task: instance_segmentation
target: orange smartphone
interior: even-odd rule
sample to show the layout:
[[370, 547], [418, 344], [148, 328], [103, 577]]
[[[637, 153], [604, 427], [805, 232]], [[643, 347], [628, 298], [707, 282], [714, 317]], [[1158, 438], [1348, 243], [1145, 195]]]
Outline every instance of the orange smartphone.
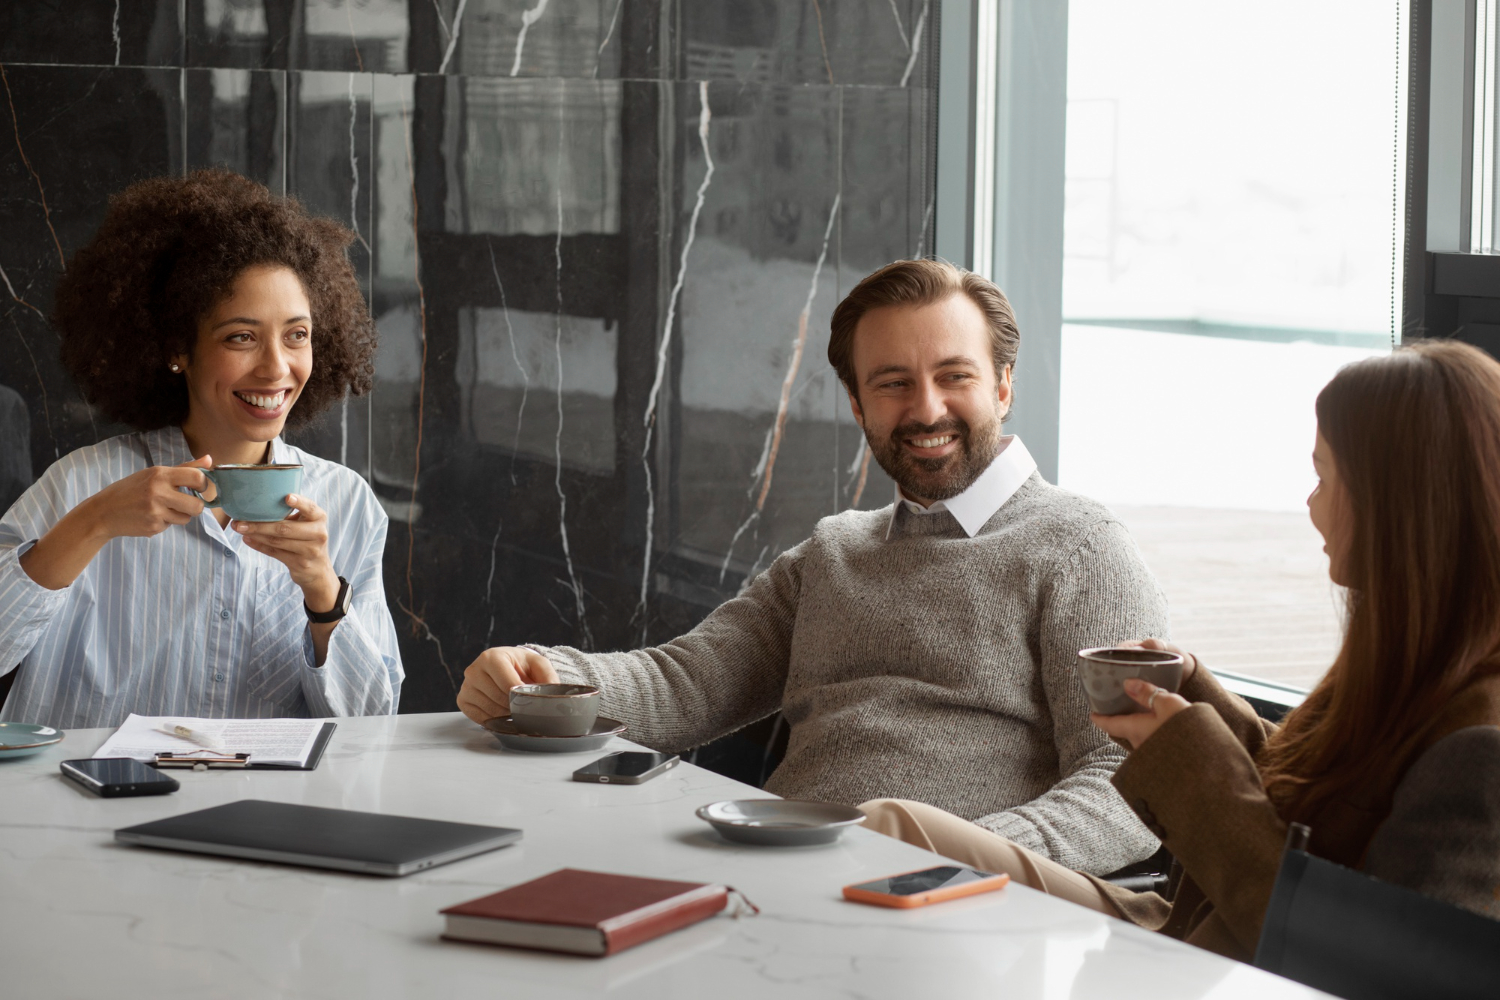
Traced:
[[949, 865], [900, 874], [868, 882], [843, 887], [843, 896], [850, 901], [896, 908], [911, 908], [1001, 889], [1011, 880], [1007, 874], [993, 874], [958, 865]]

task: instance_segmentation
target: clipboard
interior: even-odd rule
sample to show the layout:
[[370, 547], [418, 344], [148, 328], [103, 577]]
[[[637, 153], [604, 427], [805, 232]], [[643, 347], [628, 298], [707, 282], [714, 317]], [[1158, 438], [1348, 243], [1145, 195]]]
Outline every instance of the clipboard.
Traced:
[[205, 770], [210, 768], [219, 769], [244, 769], [248, 767], [250, 754], [246, 753], [227, 754], [222, 752], [206, 749], [199, 749], [180, 753], [169, 751], [157, 752], [151, 766], [158, 768]]
[[152, 764], [158, 768], [183, 769], [234, 769], [310, 771], [316, 769], [336, 727], [336, 723], [327, 720], [322, 726], [309, 753], [307, 763], [303, 766], [280, 763], [258, 763], [253, 760], [253, 755], [245, 753], [229, 753], [201, 748], [182, 752], [158, 752]]

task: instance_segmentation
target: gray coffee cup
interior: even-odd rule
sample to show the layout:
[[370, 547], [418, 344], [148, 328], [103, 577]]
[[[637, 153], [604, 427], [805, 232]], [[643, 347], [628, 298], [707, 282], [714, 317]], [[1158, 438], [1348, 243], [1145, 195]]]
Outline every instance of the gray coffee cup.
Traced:
[[1125, 693], [1123, 683], [1126, 679], [1137, 678], [1174, 693], [1178, 691], [1181, 684], [1185, 660], [1181, 655], [1173, 652], [1135, 647], [1100, 647], [1079, 651], [1077, 663], [1079, 678], [1093, 712], [1103, 715], [1143, 713], [1147, 710]]
[[299, 492], [303, 466], [296, 464], [234, 465], [230, 464], [202, 471], [217, 489], [214, 499], [208, 500], [197, 491], [190, 491], [211, 508], [220, 507], [234, 520], [253, 522], [279, 521], [287, 517], [292, 508], [285, 502], [286, 495]]
[[549, 736], [581, 736], [589, 733], [598, 717], [601, 694], [597, 687], [578, 684], [530, 684], [513, 687], [509, 693], [511, 718], [517, 729], [528, 735]]

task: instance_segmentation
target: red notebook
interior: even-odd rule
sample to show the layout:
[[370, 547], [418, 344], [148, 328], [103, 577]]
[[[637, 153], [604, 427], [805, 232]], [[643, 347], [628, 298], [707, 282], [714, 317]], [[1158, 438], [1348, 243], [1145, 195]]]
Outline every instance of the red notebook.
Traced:
[[726, 886], [655, 879], [563, 868], [538, 879], [439, 911], [447, 918], [443, 938], [600, 956], [612, 954], [713, 916], [727, 906], [728, 890]]

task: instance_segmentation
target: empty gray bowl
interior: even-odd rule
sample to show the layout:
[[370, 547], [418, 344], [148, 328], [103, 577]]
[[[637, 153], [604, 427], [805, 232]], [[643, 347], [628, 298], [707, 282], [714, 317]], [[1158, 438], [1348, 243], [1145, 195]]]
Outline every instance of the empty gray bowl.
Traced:
[[699, 808], [695, 814], [711, 825], [724, 838], [735, 842], [763, 846], [805, 846], [831, 843], [839, 838], [846, 828], [862, 823], [866, 816], [855, 807], [840, 804], [802, 800], [759, 799], [719, 801]]

